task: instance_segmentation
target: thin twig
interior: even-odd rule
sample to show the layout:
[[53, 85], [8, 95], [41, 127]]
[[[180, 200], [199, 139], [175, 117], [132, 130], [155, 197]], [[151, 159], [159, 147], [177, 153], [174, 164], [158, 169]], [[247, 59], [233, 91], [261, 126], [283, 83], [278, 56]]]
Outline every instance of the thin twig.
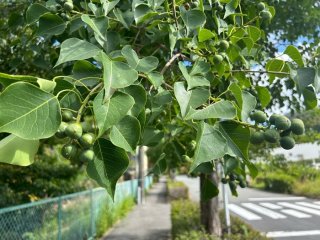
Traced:
[[230, 73], [230, 72], [234, 73], [232, 72], [242, 72], [257, 73], [264, 73], [273, 74], [277, 74], [290, 75], [290, 73], [284, 72], [273, 71], [269, 71], [263, 70], [264, 71], [259, 70], [255, 70], [239, 69], [241, 70], [236, 70], [226, 71]]
[[178, 24], [176, 11], [175, 6], [176, 8], [175, 0], [172, 0], [172, 8], [175, 22], [177, 30], [178, 30]]
[[102, 86], [102, 83], [100, 83], [94, 87], [88, 94], [84, 100], [78, 112], [77, 119], [76, 117], [76, 122], [78, 122], [79, 123], [81, 119], [82, 114], [84, 110], [85, 106], [88, 102], [90, 98], [95, 92], [98, 89]]
[[180, 53], [178, 53], [174, 55], [166, 64], [161, 71], [160, 74], [163, 75], [170, 66], [175, 60], [176, 59], [181, 56], [183, 55]]

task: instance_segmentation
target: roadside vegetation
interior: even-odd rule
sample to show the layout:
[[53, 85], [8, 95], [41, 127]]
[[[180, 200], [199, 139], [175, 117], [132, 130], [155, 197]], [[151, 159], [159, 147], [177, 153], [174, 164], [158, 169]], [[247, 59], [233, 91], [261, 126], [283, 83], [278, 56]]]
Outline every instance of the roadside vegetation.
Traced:
[[260, 170], [258, 175], [250, 184], [251, 187], [274, 192], [291, 194], [304, 196], [314, 198], [320, 198], [320, 171], [316, 169], [312, 166], [310, 161], [289, 162], [281, 155], [271, 157], [270, 161], [266, 161], [257, 165]]

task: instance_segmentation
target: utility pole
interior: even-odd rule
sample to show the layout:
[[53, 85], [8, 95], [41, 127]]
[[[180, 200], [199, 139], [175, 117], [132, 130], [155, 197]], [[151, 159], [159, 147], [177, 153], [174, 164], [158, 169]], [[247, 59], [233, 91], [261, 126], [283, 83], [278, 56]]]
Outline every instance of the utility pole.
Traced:
[[[221, 184], [223, 198], [223, 202], [224, 208], [225, 218], [227, 229], [228, 235], [232, 234], [231, 233], [231, 224], [229, 208], [228, 209], [229, 199], [228, 192], [226, 188], [226, 184], [221, 183], [220, 186]], [[220, 163], [218, 166], [219, 171], [220, 169], [220, 174], [221, 178], [224, 177], [225, 177], [223, 167]]]
[[145, 177], [144, 168], [145, 168], [144, 163], [145, 162], [144, 155], [144, 147], [139, 147], [138, 150], [137, 158], [138, 162], [138, 187], [137, 200], [138, 204], [143, 204], [144, 202], [145, 197], [144, 196], [144, 175]]

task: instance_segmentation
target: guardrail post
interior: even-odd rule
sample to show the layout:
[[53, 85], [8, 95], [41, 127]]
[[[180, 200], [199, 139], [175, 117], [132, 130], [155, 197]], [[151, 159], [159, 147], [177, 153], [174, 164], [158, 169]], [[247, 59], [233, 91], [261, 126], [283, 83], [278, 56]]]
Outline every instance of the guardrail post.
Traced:
[[58, 240], [61, 240], [62, 238], [62, 200], [60, 196], [58, 199]]

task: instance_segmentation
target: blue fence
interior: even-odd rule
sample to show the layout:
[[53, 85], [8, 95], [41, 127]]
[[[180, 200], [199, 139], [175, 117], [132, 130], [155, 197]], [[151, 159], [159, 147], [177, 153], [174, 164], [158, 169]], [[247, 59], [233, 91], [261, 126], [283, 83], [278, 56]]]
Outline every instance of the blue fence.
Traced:
[[[137, 198], [138, 180], [131, 180], [117, 184], [114, 202], [103, 188], [98, 188], [50, 199], [42, 200], [30, 203], [2, 209], [0, 209], [0, 239], [3, 240], [64, 240], [78, 240], [91, 239], [96, 235], [100, 222], [107, 219], [101, 219], [106, 217], [106, 211], [108, 215], [112, 215], [121, 205], [128, 198]], [[152, 176], [145, 177], [145, 189], [148, 189], [152, 183]]]

